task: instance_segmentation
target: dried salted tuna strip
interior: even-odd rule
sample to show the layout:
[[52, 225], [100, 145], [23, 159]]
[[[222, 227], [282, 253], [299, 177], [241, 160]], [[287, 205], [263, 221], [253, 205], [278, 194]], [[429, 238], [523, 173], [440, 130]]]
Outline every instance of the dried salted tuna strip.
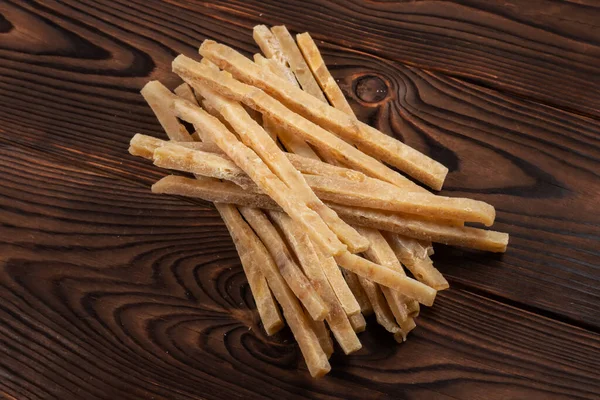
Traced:
[[157, 81], [150, 81], [142, 88], [141, 93], [144, 98], [153, 111], [168, 137], [172, 140], [179, 141], [194, 141], [183, 125], [179, 122], [177, 118], [170, 109], [170, 100], [174, 95], [163, 85]]
[[386, 233], [385, 236], [398, 258], [411, 272], [416, 279], [437, 290], [442, 290], [446, 289], [450, 286], [447, 281], [443, 276], [433, 265], [427, 251], [427, 247], [412, 239], [404, 236]]
[[284, 326], [284, 322], [270, 290], [266, 279], [261, 269], [261, 263], [265, 263], [264, 256], [256, 248], [256, 244], [246, 230], [240, 228], [240, 222], [241, 218], [236, 207], [228, 204], [217, 203], [215, 205], [225, 224], [232, 238], [241, 261], [244, 272], [246, 276], [262, 322], [265, 329], [268, 335], [272, 335], [277, 332]]
[[358, 275], [358, 279], [369, 300], [372, 305], [377, 322], [389, 332], [394, 334], [399, 332], [400, 328], [395, 321], [394, 316], [379, 286], [370, 280]]
[[435, 189], [440, 190], [448, 171], [446, 167], [425, 155], [395, 139], [359, 121], [354, 117], [325, 104], [320, 100], [283, 80], [273, 74], [267, 69], [263, 69], [231, 48], [206, 39], [200, 47], [200, 53], [244, 83], [254, 86], [263, 90], [280, 101], [293, 111], [325, 128], [329, 129], [350, 142], [360, 146], [371, 155], [387, 162]]
[[184, 82], [180, 85], [174, 89], [174, 93], [178, 96], [187, 100], [191, 102], [196, 105], [199, 105], [197, 98], [194, 93], [192, 89], [188, 84]]
[[282, 275], [294, 293], [298, 298], [314, 320], [322, 321], [330, 311], [305, 275], [301, 270], [294, 260], [277, 230], [272, 224], [262, 211], [254, 208], [240, 207], [240, 212], [259, 237], [274, 259]]
[[349, 115], [355, 115], [347, 100], [337, 83], [329, 71], [322, 57], [318, 48], [308, 32], [296, 35], [297, 44], [321, 89], [333, 107], [342, 111]]
[[283, 53], [286, 57], [290, 68], [294, 73], [303, 90], [313, 96], [325, 103], [328, 103], [304, 58], [294, 39], [285, 26], [276, 26], [271, 28], [272, 32], [279, 41]]
[[348, 270], [341, 269], [344, 277], [349, 287], [354, 295], [356, 299], [359, 304], [362, 315], [367, 316], [374, 314], [373, 307], [369, 300], [360, 283], [356, 274]]
[[217, 154], [196, 150], [189, 149], [176, 144], [167, 144], [156, 149], [153, 156], [154, 164], [159, 167], [189, 172], [195, 174], [231, 181], [244, 188], [253, 187], [255, 193], [258, 189], [253, 181], [232, 161]]
[[334, 257], [340, 266], [374, 282], [379, 284], [399, 291], [423, 304], [428, 306], [432, 305], [437, 291], [415, 280], [407, 277], [398, 272], [365, 259], [359, 256], [346, 252]]
[[[462, 225], [462, 221], [482, 222], [489, 226], [495, 217], [495, 209], [487, 203], [466, 198], [451, 198], [404, 191], [389, 184], [373, 179], [366, 179], [359, 182], [338, 176], [307, 175], [303, 177], [282, 152], [278, 160], [285, 159], [289, 166], [284, 173], [293, 172], [287, 175], [280, 175], [286, 183], [291, 182], [298, 195], [305, 199], [311, 208], [318, 212], [324, 220], [339, 236], [343, 233], [353, 252], [362, 251], [368, 247], [366, 241], [357, 236], [354, 230], [348, 231], [345, 224], [339, 228], [337, 215], [330, 215], [322, 205], [314, 202], [317, 198], [339, 204], [420, 215], [424, 218], [449, 224], [456, 220], [458, 225]], [[157, 166], [233, 181], [249, 189], [253, 182], [247, 177], [242, 169], [237, 167], [232, 161], [220, 155], [184, 148], [171, 144], [163, 147], [155, 153]], [[274, 151], [272, 148], [266, 148], [262, 152]], [[258, 188], [252, 190], [258, 193]]]
[[340, 346], [347, 355], [360, 349], [362, 347], [356, 335], [321, 266], [319, 257], [307, 234], [285, 214], [274, 211], [268, 213], [283, 233], [298, 259], [306, 275], [315, 289], [329, 309], [329, 313], [326, 317], [326, 321]]
[[238, 134], [242, 142], [257, 153], [272, 172], [295, 193], [297, 197], [318, 214], [331, 230], [349, 247], [352, 252], [361, 252], [368, 246], [368, 241], [360, 236], [354, 229], [344, 222], [316, 196], [300, 172], [293, 166], [285, 155], [259, 124], [250, 117], [240, 103], [230, 100], [207, 88], [199, 87], [199, 93], [216, 109]]
[[267, 26], [263, 25], [258, 25], [253, 28], [253, 38], [267, 58], [274, 60], [278, 64], [286, 68], [281, 70], [283, 73], [281, 77], [291, 83], [297, 82], [292, 71], [289, 68], [289, 61], [283, 50], [279, 41]]
[[[391, 232], [421, 240], [431, 241], [451, 245], [467, 247], [485, 251], [498, 252], [505, 252], [509, 237], [506, 233], [469, 227], [461, 227], [441, 224], [431, 221], [414, 218], [408, 216], [364, 208], [352, 207], [329, 203], [330, 207], [336, 211], [347, 223]], [[153, 191], [199, 198], [209, 201], [225, 202], [267, 209], [280, 209], [274, 201], [267, 196], [248, 192], [234, 184], [216, 180], [204, 181], [198, 181], [183, 177], [165, 177], [153, 186]]]
[[349, 320], [355, 332], [358, 333], [363, 332], [366, 328], [366, 321], [363, 315], [364, 314], [359, 313], [349, 317]]
[[[367, 259], [376, 263], [387, 267], [404, 275], [404, 271], [395, 254], [385, 239], [378, 230], [362, 227], [358, 230], [369, 239], [371, 246], [364, 254]], [[407, 303], [412, 299], [399, 292], [386, 287], [381, 287], [384, 296], [387, 301], [391, 311], [399, 325], [403, 323], [409, 318], [408, 307]]]
[[345, 247], [316, 212], [308, 207], [305, 202], [300, 198], [284, 183], [276, 176], [256, 153], [241, 142], [216, 118], [211, 116], [200, 108], [182, 99], [174, 98], [173, 104], [176, 114], [183, 119], [206, 130], [210, 135], [213, 142], [219, 146], [240, 168], [244, 170], [263, 192], [267, 194], [273, 199], [293, 218], [299, 223], [311, 234], [311, 238], [330, 256], [345, 251]]
[[315, 248], [316, 251], [319, 258], [319, 263], [322, 269], [334, 291], [340, 303], [346, 314], [350, 317], [361, 312], [361, 308], [358, 302], [343, 276], [341, 269], [338, 266], [333, 257], [325, 257], [319, 249]]
[[255, 233], [242, 218], [238, 212], [232, 213], [229, 223], [235, 232], [247, 243], [247, 247], [253, 251], [253, 257], [263, 273], [269, 286], [282, 309], [285, 318], [299, 346], [310, 373], [314, 377], [321, 377], [331, 370], [327, 355], [323, 350], [317, 336], [311, 324], [311, 318], [305, 314], [301, 305], [281, 274], [273, 258]]
[[[242, 103], [272, 118], [286, 130], [301, 137], [320, 151], [329, 155], [343, 164], [372, 176], [400, 186], [412, 186], [413, 182], [366, 154], [314, 123], [290, 110], [278, 101], [258, 88], [240, 82], [221, 72], [214, 71], [180, 54], [173, 62], [173, 70], [187, 82], [194, 86], [194, 82], [204, 83], [224, 96]], [[281, 82], [285, 82], [274, 75], [270, 74]]]

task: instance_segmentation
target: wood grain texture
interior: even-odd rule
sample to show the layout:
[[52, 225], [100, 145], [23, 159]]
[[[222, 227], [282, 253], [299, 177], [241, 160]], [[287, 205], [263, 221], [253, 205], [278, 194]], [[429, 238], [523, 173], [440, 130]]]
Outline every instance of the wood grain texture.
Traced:
[[[271, 0], [258, 3], [241, 0], [226, 0], [210, 7], [243, 23], [285, 24], [295, 31], [309, 30], [315, 38], [423, 68], [442, 72], [484, 85], [597, 117], [600, 113], [600, 10], [595, 2], [573, 2], [558, 0], [529, 0], [525, 1], [481, 0], [439, 1], [423, 0], [394, 2], [386, 1], [339, 0], [327, 2], [312, 0], [304, 2], [282, 2]], [[174, 4], [189, 5], [184, 1], [174, 0]], [[203, 12], [200, 7], [189, 6], [195, 11]]]
[[[460, 262], [455, 258], [442, 270], [474, 288], [566, 318], [586, 327], [600, 328], [600, 315], [594, 311], [599, 296], [597, 266], [598, 213], [593, 208], [600, 192], [598, 174], [600, 124], [594, 120], [514, 98], [474, 85], [323, 42], [324, 57], [349, 96], [359, 117], [441, 161], [451, 169], [443, 194], [465, 195], [489, 202], [498, 208], [498, 229], [511, 233], [511, 250], [503, 257], [460, 253]], [[168, 72], [173, 53], [181, 50], [193, 56], [194, 46], [174, 44], [175, 50], [166, 52], [161, 48], [140, 46], [140, 51], [123, 46], [123, 58], [128, 60], [157, 59], [146, 67], [138, 60], [137, 68], [148, 71], [150, 77], [137, 77], [126, 64], [121, 70], [96, 76], [74, 70], [68, 58], [62, 67], [37, 67], [35, 55], [17, 69], [8, 71], [1, 84], [7, 88], [0, 92], [8, 106], [0, 111], [0, 117], [5, 129], [9, 127], [18, 131], [10, 140], [69, 158], [129, 179], [138, 179], [142, 176], [158, 178], [161, 173], [148, 163], [125, 154], [128, 140], [139, 131], [164, 137], [151, 112], [136, 91], [149, 78], [163, 79], [173, 87], [179, 82]], [[231, 44], [256, 52], [249, 30], [238, 29], [235, 39], [214, 34], [207, 19], [189, 24]], [[132, 24], [139, 18], [123, 13], [121, 19], [114, 22], [143, 32], [144, 28]], [[154, 31], [154, 42], [169, 43], [170, 37]], [[169, 4], [151, 3], [167, 16]], [[540, 253], [550, 244], [552, 248], [539, 263]], [[60, 74], [56, 84], [47, 74]], [[103, 88], [112, 78], [116, 82], [113, 87]], [[172, 9], [173, 27], [179, 15]], [[93, 40], [93, 34], [84, 30], [81, 34]], [[83, 19], [88, 15], [81, 12], [74, 15]]]
[[[598, 109], [597, 76], [597, 8], [589, 1], [474, 2], [347, 2], [314, 3], [157, 1], [4, 1], [0, 2], [0, 346], [0, 397], [23, 399], [140, 398], [405, 398], [409, 399], [552, 398], [597, 398], [600, 318], [597, 312], [600, 224], [596, 205], [599, 199], [600, 123], [594, 117]], [[170, 73], [170, 62], [178, 52], [196, 57], [197, 46], [207, 37], [229, 44], [248, 54], [256, 52], [249, 29], [258, 21], [311, 31], [327, 62], [359, 117], [443, 162], [451, 169], [443, 195], [473, 197], [498, 207], [497, 229], [511, 233], [509, 251], [502, 256], [438, 246], [434, 259], [454, 288], [440, 295], [435, 307], [424, 311], [412, 338], [400, 347], [371, 320], [361, 338], [366, 348], [357, 356], [334, 355], [332, 376], [311, 381], [289, 332], [268, 339], [262, 331], [235, 249], [216, 211], [205, 203], [150, 195], [149, 184], [164, 174], [147, 162], [127, 155], [128, 140], [137, 132], [165, 136], [138, 92], [146, 81], [158, 78], [173, 89], [180, 81]]]
[[[434, 308], [423, 311], [415, 334], [403, 345], [395, 345], [392, 337], [370, 319], [368, 331], [360, 336], [366, 348], [353, 356], [334, 355], [332, 376], [314, 381], [305, 369], [291, 335], [286, 331], [270, 339], [263, 334], [235, 249], [215, 210], [182, 200], [150, 194], [144, 185], [124, 182], [14, 147], [5, 147], [0, 150], [0, 221], [2, 228], [0, 283], [2, 290], [0, 338], [2, 380], [0, 390], [17, 398], [175, 398], [260, 398], [264, 396], [331, 398], [482, 398], [504, 398], [503, 388], [516, 388], [523, 394], [545, 398], [593, 398], [600, 388], [595, 376], [600, 362], [593, 355], [600, 346], [600, 336], [490, 300], [462, 289], [442, 293]], [[7, 175], [11, 167], [24, 165], [28, 168]]]

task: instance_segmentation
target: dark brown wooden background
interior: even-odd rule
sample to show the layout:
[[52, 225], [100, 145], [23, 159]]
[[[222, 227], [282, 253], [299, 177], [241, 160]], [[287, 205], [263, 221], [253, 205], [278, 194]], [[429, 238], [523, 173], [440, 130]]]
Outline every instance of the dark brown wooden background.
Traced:
[[[598, 399], [600, 394], [600, 2], [593, 0], [330, 1], [52, 0], [0, 0], [0, 397], [8, 399], [190, 399], [310, 398], [481, 399]], [[310, 379], [289, 331], [268, 339], [263, 333], [232, 242], [213, 207], [205, 203], [152, 195], [148, 186], [164, 173], [127, 154], [127, 143], [136, 131], [161, 136], [159, 126], [138, 92], [146, 80], [159, 79], [172, 87], [178, 82], [170, 72], [170, 61], [180, 52], [191, 56], [205, 37], [225, 42], [248, 54], [258, 51], [250, 35], [256, 23], [285, 24], [294, 32], [310, 31], [360, 117], [449, 165], [450, 171], [444, 194], [469, 196], [492, 203], [498, 209], [497, 229], [511, 233], [510, 250], [499, 256], [438, 246], [435, 261], [453, 288], [439, 295], [434, 308], [424, 310], [408, 342], [399, 346], [371, 320], [368, 331], [360, 335], [365, 348], [354, 356], [333, 355], [333, 372], [323, 380]]]

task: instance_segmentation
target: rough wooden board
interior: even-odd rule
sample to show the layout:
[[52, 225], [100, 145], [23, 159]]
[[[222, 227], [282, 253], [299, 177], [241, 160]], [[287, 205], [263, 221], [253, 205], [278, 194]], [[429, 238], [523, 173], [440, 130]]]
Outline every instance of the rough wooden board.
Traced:
[[[317, 0], [306, 1], [301, 4], [271, 0], [258, 3], [241, 0], [219, 2], [223, 18], [251, 26], [256, 23], [269, 24], [286, 24], [291, 32], [310, 32], [315, 40], [330, 42], [393, 60], [444, 73], [483, 85], [600, 118], [600, 44], [598, 31], [600, 18], [600, 8], [594, 0], [565, 1], [541, 0], [527, 0], [507, 2], [502, 0], [469, 0], [437, 2], [423, 1], [393, 2], [371, 2], [360, 0], [322, 4]], [[203, 15], [208, 12], [201, 7], [190, 7], [194, 11]], [[324, 21], [324, 15], [332, 16]]]
[[[598, 7], [591, 1], [495, 1], [372, 3], [370, 10], [350, 2], [336, 20], [321, 21], [329, 10], [308, 1], [298, 5], [278, 1], [260, 2], [106, 1], [20, 2], [13, 0], [4, 3], [0, 23], [0, 146], [13, 153], [28, 148], [19, 170], [32, 169], [31, 159], [41, 159], [33, 149], [58, 156], [63, 167], [57, 177], [81, 166], [86, 175], [110, 174], [105, 187], [123, 188], [123, 180], [146, 184], [130, 194], [144, 205], [119, 196], [106, 205], [101, 191], [78, 194], [62, 179], [60, 224], [62, 235], [36, 228], [14, 228], [23, 221], [50, 212], [46, 203], [31, 203], [43, 186], [22, 175], [19, 190], [10, 189], [11, 203], [1, 210], [5, 218], [20, 218], [0, 226], [6, 268], [27, 281], [36, 298], [21, 291], [3, 298], [3, 334], [2, 360], [11, 359], [10, 371], [3, 362], [0, 393], [19, 398], [48, 398], [47, 390], [63, 398], [100, 397], [110, 390], [121, 398], [214, 398], [219, 395], [325, 397], [331, 393], [348, 398], [491, 398], [515, 391], [531, 398], [595, 398], [600, 390], [587, 384], [598, 366], [589, 362], [598, 351], [596, 335], [555, 322], [559, 320], [597, 332], [599, 328], [597, 276], [599, 223], [597, 213], [599, 153], [597, 121], [508, 95], [513, 92], [589, 115], [599, 108], [596, 87]], [[290, 343], [267, 344], [249, 337], [242, 313], [216, 322], [221, 328], [207, 336], [177, 330], [165, 334], [167, 324], [191, 325], [183, 320], [190, 307], [153, 309], [148, 301], [158, 295], [163, 304], [185, 291], [174, 282], [182, 274], [197, 286], [193, 272], [238, 271], [232, 285], [237, 289], [244, 282], [233, 247], [216, 213], [200, 204], [148, 196], [147, 187], [162, 175], [151, 163], [125, 155], [129, 140], [137, 131], [165, 138], [158, 124], [138, 93], [145, 81], [159, 79], [172, 89], [181, 82], [170, 73], [170, 63], [177, 52], [195, 57], [198, 45], [209, 36], [253, 55], [257, 50], [249, 33], [254, 23], [287, 24], [292, 32], [310, 31], [360, 119], [398, 137], [451, 168], [443, 194], [472, 197], [492, 203], [499, 208], [499, 228], [513, 235], [509, 252], [501, 258], [439, 246], [434, 257], [454, 289], [440, 295], [433, 310], [425, 310], [408, 342], [399, 347], [370, 320], [367, 331], [361, 334], [366, 350], [352, 359], [334, 356], [332, 382], [311, 382], [306, 371], [292, 375], [281, 372], [281, 364], [294, 370], [298, 354]], [[210, 368], [201, 360], [212, 341], [202, 338], [227, 332], [229, 337], [210, 354], [210, 362], [230, 374], [234, 364], [235, 378], [253, 387], [259, 394], [219, 387], [218, 395], [199, 371]], [[230, 343], [241, 340], [253, 355], [269, 360], [269, 378], [261, 381], [238, 356], [244, 352]], [[128, 292], [112, 302], [130, 307], [115, 314], [138, 322], [118, 327], [108, 305], [104, 313], [96, 314], [115, 291]], [[223, 302], [220, 308], [239, 307], [217, 294], [230, 292], [192, 286], [194, 293]], [[470, 82], [400, 65], [399, 60], [422, 63], [428, 70], [444, 68]], [[89, 221], [106, 220], [123, 221], [110, 226], [110, 236], [86, 233], [103, 231]], [[44, 271], [71, 276], [50, 287], [40, 278]], [[96, 278], [91, 274], [108, 260], [116, 277]], [[102, 208], [102, 217], [82, 219], [90, 203]], [[495, 328], [486, 336], [467, 327], [479, 322]], [[367, 52], [377, 42], [379, 56], [397, 58], [390, 61]], [[23, 252], [42, 254], [33, 264]], [[166, 265], [185, 257], [171, 273]], [[73, 285], [88, 278], [95, 279], [87, 287]], [[185, 354], [167, 343], [185, 344]], [[2, 177], [15, 181], [14, 167]], [[102, 241], [109, 251], [87, 245]], [[154, 329], [143, 329], [153, 314]], [[504, 95], [473, 83], [502, 89]], [[122, 244], [121, 240], [139, 240], [139, 245]], [[562, 349], [574, 349], [568, 362]], [[387, 356], [385, 371], [376, 361]], [[107, 293], [89, 296], [92, 287]], [[66, 265], [53, 262], [67, 254]], [[376, 11], [385, 6], [399, 13]], [[149, 295], [135, 295], [141, 286]], [[160, 288], [149, 286], [153, 276]], [[198, 321], [193, 330], [205, 332]], [[157, 229], [155, 219], [168, 226]], [[198, 254], [198, 240], [206, 244]]]
[[[41, 155], [11, 147], [0, 150], [0, 169], [27, 163], [30, 173], [0, 174], [0, 214], [3, 262], [0, 268], [0, 283], [4, 289], [0, 309], [2, 347], [0, 393], [37, 399], [55, 396], [66, 399], [101, 398], [109, 391], [118, 398], [131, 399], [154, 396], [159, 399], [216, 399], [225, 396], [252, 398], [270, 396], [360, 399], [370, 397], [446, 398], [477, 399], [483, 395], [496, 400], [513, 390], [533, 398], [595, 398], [600, 391], [597, 378], [600, 335], [521, 310], [460, 289], [440, 293], [434, 308], [423, 308], [418, 325], [407, 342], [400, 346], [371, 319], [361, 339], [365, 348], [352, 357], [333, 356], [331, 377], [314, 381], [305, 370], [295, 368], [303, 363], [287, 330], [269, 339], [262, 331], [232, 242], [215, 210], [175, 198], [154, 196], [142, 185], [122, 181]], [[109, 188], [119, 188], [108, 197]]]
[[[357, 88], [351, 95], [363, 105], [356, 109], [361, 120], [373, 123], [386, 132], [400, 136], [414, 147], [440, 160], [451, 168], [443, 194], [472, 197], [492, 204], [498, 208], [498, 229], [511, 233], [512, 243], [508, 254], [499, 259], [477, 254], [463, 259], [462, 254], [443, 263], [442, 272], [480, 291], [563, 318], [577, 324], [600, 327], [600, 317], [593, 306], [600, 294], [593, 266], [597, 264], [598, 220], [593, 199], [600, 192], [596, 172], [600, 166], [598, 144], [599, 123], [590, 119], [510, 97], [487, 89], [347, 50], [328, 50], [321, 47], [328, 64], [337, 66], [334, 72], [351, 87]], [[76, 71], [63, 74], [62, 69], [72, 68], [67, 63], [56, 70], [29, 64], [27, 73], [15, 68], [19, 65], [6, 59], [0, 94], [5, 103], [0, 112], [0, 143], [17, 143], [100, 169], [129, 180], [152, 182], [163, 174], [146, 161], [124, 154], [133, 135], [139, 131], [165, 138], [155, 118], [137, 92], [147, 79], [137, 79], [138, 87], [127, 90], [136, 80], [127, 77], [99, 79]], [[171, 58], [157, 49], [152, 49], [163, 70], [170, 67]], [[133, 54], [123, 49], [122, 57]], [[111, 80], [118, 87], [106, 87]], [[391, 93], [402, 93], [401, 97], [391, 97]], [[249, 36], [248, 31], [235, 40]], [[379, 90], [387, 96], [381, 100]]]

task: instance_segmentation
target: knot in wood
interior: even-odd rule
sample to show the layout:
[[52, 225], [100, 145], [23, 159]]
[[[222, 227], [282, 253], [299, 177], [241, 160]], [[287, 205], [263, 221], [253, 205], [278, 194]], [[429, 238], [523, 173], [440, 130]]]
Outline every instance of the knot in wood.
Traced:
[[358, 98], [362, 101], [368, 103], [379, 103], [387, 97], [389, 91], [387, 83], [380, 77], [373, 75], [366, 75], [359, 78], [357, 82], [355, 91]]

